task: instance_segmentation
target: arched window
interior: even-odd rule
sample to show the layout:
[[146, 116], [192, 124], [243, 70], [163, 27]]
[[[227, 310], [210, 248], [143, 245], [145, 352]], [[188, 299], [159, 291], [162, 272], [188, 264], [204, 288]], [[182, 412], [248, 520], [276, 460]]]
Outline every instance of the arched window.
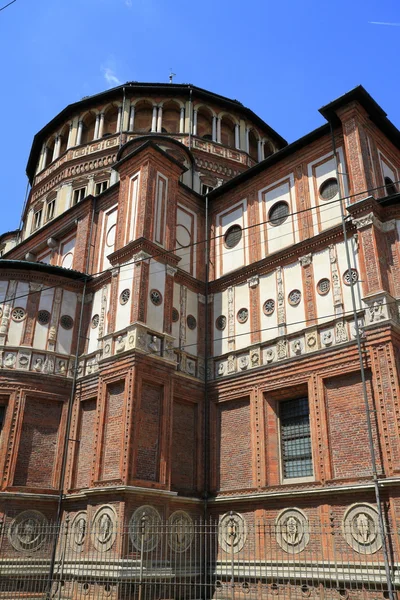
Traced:
[[118, 107], [114, 106], [110, 106], [104, 113], [104, 123], [102, 137], [110, 135], [117, 133], [118, 115], [119, 111]]
[[197, 136], [202, 137], [200, 138], [212, 140], [212, 115], [210, 111], [203, 107], [198, 110], [197, 117]]
[[85, 144], [93, 141], [96, 121], [96, 116], [92, 113], [88, 113], [82, 120], [83, 124], [82, 129], [81, 144]]
[[60, 135], [61, 139], [59, 143], [60, 143], [60, 145], [59, 156], [60, 156], [66, 152], [67, 148], [69, 133], [69, 124], [68, 124], [63, 127], [63, 128]]
[[396, 185], [390, 177], [386, 176], [384, 179], [385, 186], [387, 195], [391, 195], [399, 193], [397, 191]]
[[271, 144], [269, 143], [271, 142], [265, 142], [264, 145], [264, 156], [263, 158], [265, 159], [271, 155], [273, 154], [273, 149]]
[[151, 131], [151, 127], [152, 119], [153, 108], [151, 104], [145, 101], [144, 102], [138, 103], [135, 108], [134, 132], [139, 133], [147, 133]]
[[235, 146], [235, 126], [232, 120], [228, 116], [223, 116], [221, 122], [221, 143], [226, 146], [234, 148]]
[[255, 135], [253, 130], [250, 130], [249, 135], [249, 153], [252, 158], [257, 161], [258, 159], [258, 141], [256, 135]]
[[52, 161], [54, 151], [55, 143], [55, 136], [48, 141], [47, 146], [47, 151], [45, 165], [44, 163], [43, 168], [46, 168]]
[[179, 132], [180, 116], [180, 107], [176, 103], [171, 101], [171, 102], [164, 103], [163, 108], [162, 122], [163, 128], [163, 132], [168, 133], [175, 133]]

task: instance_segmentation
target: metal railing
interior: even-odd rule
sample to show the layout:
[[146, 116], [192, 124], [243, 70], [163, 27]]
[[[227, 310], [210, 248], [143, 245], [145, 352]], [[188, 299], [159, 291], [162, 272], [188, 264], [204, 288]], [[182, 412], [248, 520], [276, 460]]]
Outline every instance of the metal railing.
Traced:
[[[164, 522], [153, 508], [134, 515], [126, 526], [118, 527], [113, 508], [105, 509], [90, 524], [84, 511], [66, 517], [60, 525], [51, 524], [38, 511], [26, 511], [14, 517], [4, 516], [0, 534], [0, 599], [53, 599], [84, 600], [123, 599], [148, 600], [197, 599], [235, 600], [278, 597], [293, 600], [302, 598], [340, 600], [359, 598], [375, 600], [388, 597], [388, 586], [382, 553], [382, 540], [373, 511], [368, 508], [348, 515], [341, 522], [334, 516], [326, 522], [311, 520], [299, 509], [287, 510], [271, 521], [254, 519], [253, 515], [227, 513], [218, 519], [194, 520], [184, 511], [177, 511]], [[385, 532], [390, 553], [391, 579], [395, 591], [400, 587], [399, 561], [397, 556], [398, 532]], [[54, 546], [56, 548], [54, 565], [52, 559]]]

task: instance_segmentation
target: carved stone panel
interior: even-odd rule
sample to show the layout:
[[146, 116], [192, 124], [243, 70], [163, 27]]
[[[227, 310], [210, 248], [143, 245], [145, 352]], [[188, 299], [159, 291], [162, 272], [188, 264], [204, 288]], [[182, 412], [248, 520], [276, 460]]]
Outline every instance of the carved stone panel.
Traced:
[[87, 533], [87, 515], [85, 511], [81, 511], [75, 515], [71, 523], [70, 538], [70, 543], [71, 549], [75, 552], [79, 553], [83, 551], [86, 537]]
[[309, 532], [309, 525], [307, 517], [305, 513], [299, 509], [295, 508], [290, 508], [282, 511], [278, 516], [275, 523], [276, 531], [276, 538], [279, 545], [286, 553], [295, 554], [302, 552], [309, 542], [310, 537]]

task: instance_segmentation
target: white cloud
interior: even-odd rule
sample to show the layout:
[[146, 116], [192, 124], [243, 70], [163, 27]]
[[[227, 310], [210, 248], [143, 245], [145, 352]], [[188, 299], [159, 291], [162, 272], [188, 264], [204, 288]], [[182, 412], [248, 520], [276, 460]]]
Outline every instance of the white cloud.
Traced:
[[389, 26], [393, 26], [400, 27], [400, 23], [392, 22], [368, 22], [369, 24], [380, 25]]
[[107, 83], [110, 87], [121, 85], [122, 83], [116, 75], [114, 70], [112, 68], [108, 67], [102, 67], [103, 74], [105, 79]]

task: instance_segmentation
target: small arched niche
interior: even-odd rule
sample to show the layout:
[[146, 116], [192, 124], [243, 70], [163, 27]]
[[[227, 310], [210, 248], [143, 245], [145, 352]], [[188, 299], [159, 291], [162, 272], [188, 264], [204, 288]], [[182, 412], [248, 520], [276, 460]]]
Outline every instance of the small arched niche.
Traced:
[[212, 113], [206, 107], [201, 107], [197, 113], [197, 136], [208, 140], [212, 140]]
[[104, 112], [104, 116], [103, 137], [117, 133], [118, 115], [119, 110], [117, 106], [113, 105], [107, 107]]
[[59, 156], [60, 156], [66, 152], [68, 143], [69, 132], [70, 128], [68, 123], [62, 129], [60, 135], [61, 140], [60, 141], [60, 145]]
[[249, 153], [252, 158], [257, 161], [258, 159], [258, 139], [253, 129], [249, 131]]
[[221, 143], [226, 146], [234, 148], [235, 146], [235, 124], [232, 119], [228, 115], [224, 115], [221, 120]]
[[151, 131], [152, 115], [153, 111], [153, 107], [149, 101], [143, 101], [138, 103], [135, 107], [135, 111], [134, 130], [135, 133], [147, 133]]
[[165, 133], [179, 133], [180, 115], [180, 107], [175, 101], [169, 101], [163, 104], [163, 112], [162, 121], [163, 129]]
[[93, 141], [95, 128], [96, 117], [94, 113], [90, 112], [83, 117], [82, 122], [82, 129], [81, 144], [85, 144]]

